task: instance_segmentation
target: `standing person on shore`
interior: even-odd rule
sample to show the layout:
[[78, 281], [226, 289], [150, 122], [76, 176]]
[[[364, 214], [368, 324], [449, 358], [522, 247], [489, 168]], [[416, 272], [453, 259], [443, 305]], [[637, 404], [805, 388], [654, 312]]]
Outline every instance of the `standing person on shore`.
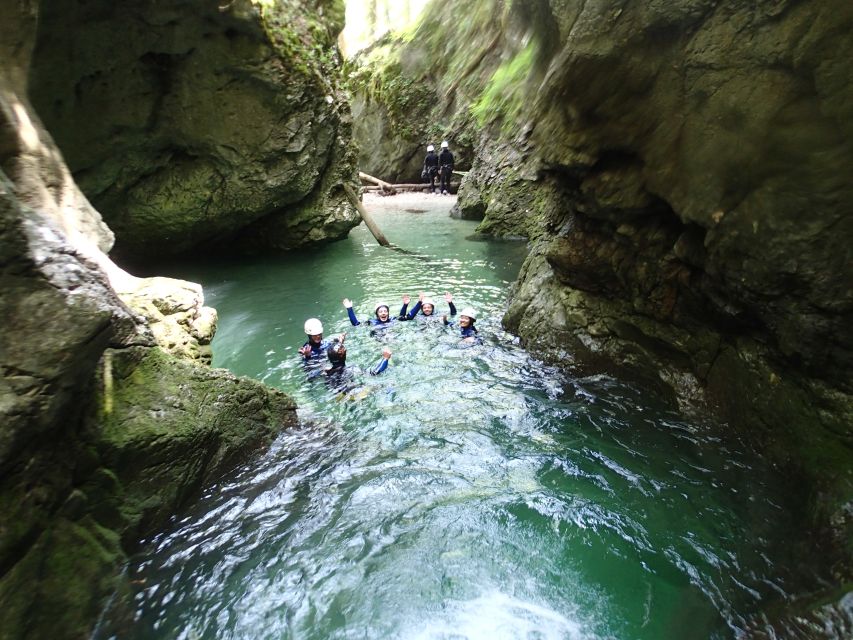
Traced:
[[442, 195], [448, 195], [450, 191], [450, 184], [454, 163], [454, 157], [452, 153], [449, 149], [449, 144], [445, 139], [441, 144], [441, 151], [438, 156], [438, 160], [441, 192]]
[[427, 154], [424, 160], [422, 175], [423, 179], [428, 179], [430, 183], [430, 193], [435, 193], [435, 179], [438, 174], [439, 160], [438, 156], [435, 152], [432, 144], [427, 145]]

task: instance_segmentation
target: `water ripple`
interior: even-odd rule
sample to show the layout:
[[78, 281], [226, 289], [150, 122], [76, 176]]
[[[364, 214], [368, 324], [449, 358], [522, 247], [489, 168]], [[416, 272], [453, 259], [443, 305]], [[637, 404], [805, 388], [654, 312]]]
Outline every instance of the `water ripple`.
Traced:
[[[97, 638], [430, 638], [666, 638], [735, 636], [764, 599], [784, 597], [811, 578], [777, 561], [788, 556], [786, 539], [795, 529], [773, 469], [736, 442], [722, 439], [714, 426], [688, 420], [651, 401], [642, 391], [605, 375], [572, 380], [525, 351], [499, 326], [508, 290], [523, 253], [523, 245], [466, 241], [472, 224], [428, 213], [411, 220], [391, 215], [381, 222], [389, 238], [422, 254], [417, 258], [377, 248], [360, 228], [347, 241], [288, 258], [174, 274], [204, 282], [209, 301], [221, 312], [215, 363], [290, 392], [299, 401], [302, 426], [282, 434], [268, 452], [215, 485], [170, 530], [148, 541], [129, 567], [132, 597], [115, 601]], [[340, 299], [352, 297], [358, 317], [367, 317], [378, 299], [398, 306], [402, 295], [426, 291], [445, 313], [444, 291], [452, 291], [458, 307], [476, 306], [483, 344], [464, 345], [438, 322], [402, 323], [381, 337], [348, 323]], [[328, 335], [345, 331], [354, 386], [343, 393], [307, 376], [296, 353], [305, 317], [321, 317]], [[366, 374], [385, 346], [393, 350], [392, 364], [381, 377]]]

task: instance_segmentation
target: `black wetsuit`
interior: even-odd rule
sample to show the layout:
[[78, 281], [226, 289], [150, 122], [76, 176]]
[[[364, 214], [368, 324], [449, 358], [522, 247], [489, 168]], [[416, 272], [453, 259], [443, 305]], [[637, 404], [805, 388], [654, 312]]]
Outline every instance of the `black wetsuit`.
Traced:
[[435, 179], [438, 175], [439, 159], [437, 154], [433, 151], [429, 151], [426, 156], [424, 162], [423, 170], [430, 182], [430, 188], [432, 194], [435, 190]]
[[440, 183], [442, 193], [450, 193], [450, 181], [454, 164], [454, 158], [452, 153], [445, 147], [438, 156]]
[[444, 324], [451, 327], [456, 328], [460, 330], [460, 334], [463, 339], [472, 338], [479, 344], [481, 341], [478, 335], [478, 330], [474, 327], [473, 323], [467, 327], [461, 327], [457, 322], [453, 321], [449, 321], [445, 320]]
[[[399, 320], [413, 320], [420, 313], [422, 313], [422, 302], [419, 300], [408, 314], [399, 315]], [[436, 309], [433, 305], [433, 312], [429, 315], [423, 314], [423, 318], [429, 318], [440, 317], [440, 315], [436, 313]], [[449, 302], [450, 316], [455, 316], [457, 311], [453, 302]]]

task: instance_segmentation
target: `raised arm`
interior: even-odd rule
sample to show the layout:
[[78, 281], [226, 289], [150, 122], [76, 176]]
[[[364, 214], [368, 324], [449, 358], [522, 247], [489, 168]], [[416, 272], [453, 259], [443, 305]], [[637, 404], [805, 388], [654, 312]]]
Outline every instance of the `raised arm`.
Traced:
[[449, 306], [450, 312], [450, 316], [455, 316], [457, 312], [455, 305], [454, 305], [452, 296], [449, 292], [445, 292], [445, 299]]
[[424, 298], [424, 292], [419, 292], [419, 298], [415, 305], [408, 313], [405, 319], [410, 320], [414, 319], [420, 311], [422, 306], [422, 301]]
[[357, 319], [353, 311], [352, 306], [352, 301], [347, 298], [343, 299], [343, 306], [347, 309], [347, 313], [350, 321], [353, 326], [358, 326], [361, 324]]
[[400, 311], [398, 318], [399, 319], [403, 320], [407, 319], [407, 313], [408, 305], [411, 299], [409, 295], [402, 295], [402, 300], [403, 304]]
[[369, 370], [371, 375], [378, 375], [387, 369], [392, 354], [391, 350], [386, 347], [382, 353], [382, 358], [373, 369]]

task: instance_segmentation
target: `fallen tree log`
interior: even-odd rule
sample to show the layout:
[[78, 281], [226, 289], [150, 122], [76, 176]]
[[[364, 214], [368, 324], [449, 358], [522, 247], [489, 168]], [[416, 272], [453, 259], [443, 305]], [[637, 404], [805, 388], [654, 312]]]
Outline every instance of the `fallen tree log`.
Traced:
[[[405, 191], [422, 190], [427, 190], [430, 188], [430, 184], [419, 183], [406, 183], [402, 184], [398, 184], [390, 185], [393, 190]], [[378, 187], [363, 187], [363, 190], [368, 192], [377, 191], [382, 191], [383, 189], [377, 186]], [[458, 189], [460, 183], [452, 183], [450, 185], [451, 189]], [[435, 188], [439, 188], [437, 184]]]
[[393, 192], [394, 190], [393, 186], [388, 183], [363, 172], [359, 172], [359, 176], [362, 180], [373, 183], [377, 185], [384, 190]]
[[369, 230], [380, 245], [387, 247], [392, 246], [376, 224], [372, 217], [359, 200], [355, 193], [349, 185], [344, 184], [343, 188], [349, 200], [359, 213]]

